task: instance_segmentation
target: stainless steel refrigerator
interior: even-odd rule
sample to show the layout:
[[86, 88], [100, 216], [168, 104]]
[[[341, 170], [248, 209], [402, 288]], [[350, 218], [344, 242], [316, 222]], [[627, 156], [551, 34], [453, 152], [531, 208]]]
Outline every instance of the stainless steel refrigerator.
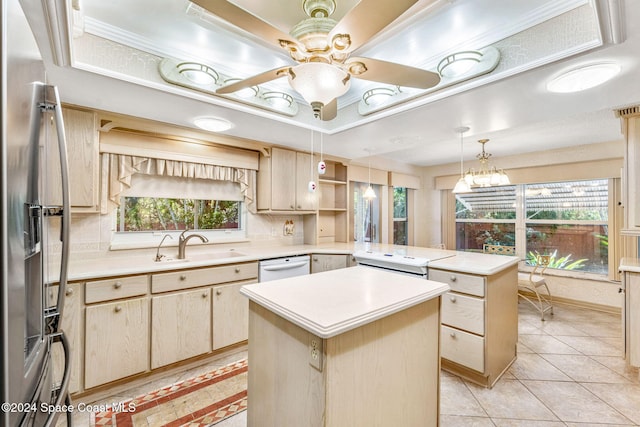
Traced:
[[[59, 327], [66, 287], [69, 233], [69, 196], [67, 175], [66, 148], [60, 103], [56, 88], [46, 84], [45, 70], [34, 38], [18, 0], [2, 0], [1, 19], [1, 132], [2, 136], [0, 201], [1, 237], [0, 255], [1, 267], [0, 334], [0, 400], [2, 407], [0, 414], [0, 426], [53, 426], [59, 414], [55, 409], [69, 402], [67, 390], [70, 370], [66, 361], [62, 381], [54, 381], [51, 350], [54, 344], [60, 341], [69, 362], [67, 341]], [[59, 182], [62, 189], [62, 206], [47, 206], [45, 196], [51, 189], [46, 187], [52, 182]], [[49, 283], [59, 282], [57, 300], [51, 305], [47, 301]], [[63, 171], [59, 179], [48, 179], [44, 170], [54, 163]], [[49, 228], [53, 221], [62, 221], [54, 239], [49, 237]], [[49, 249], [55, 246], [63, 248], [54, 257]], [[53, 258], [59, 259], [59, 266], [51, 267]], [[61, 245], [53, 240], [62, 240]]]

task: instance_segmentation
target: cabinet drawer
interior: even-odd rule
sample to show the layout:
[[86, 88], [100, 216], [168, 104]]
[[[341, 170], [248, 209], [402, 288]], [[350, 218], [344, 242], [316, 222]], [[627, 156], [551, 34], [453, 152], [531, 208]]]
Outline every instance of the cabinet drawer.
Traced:
[[148, 292], [148, 275], [140, 275], [138, 276], [128, 277], [86, 282], [85, 297], [85, 303], [89, 304], [99, 302], [144, 295]]
[[202, 286], [250, 279], [258, 277], [258, 263], [256, 262], [199, 269], [187, 270], [152, 275], [151, 284], [152, 293], [159, 293]]
[[477, 296], [484, 297], [485, 293], [485, 278], [481, 276], [477, 276], [455, 272], [433, 269], [429, 269], [428, 275], [430, 280], [446, 283], [450, 286], [451, 290]]
[[441, 328], [441, 357], [480, 372], [484, 372], [484, 338], [476, 335], [443, 325]]
[[441, 319], [442, 323], [480, 335], [484, 335], [485, 328], [484, 303], [484, 299], [451, 292], [449, 292], [441, 298]]

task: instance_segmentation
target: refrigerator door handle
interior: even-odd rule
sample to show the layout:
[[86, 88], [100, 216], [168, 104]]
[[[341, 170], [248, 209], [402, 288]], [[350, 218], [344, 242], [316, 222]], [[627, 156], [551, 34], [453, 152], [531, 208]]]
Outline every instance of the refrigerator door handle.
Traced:
[[59, 326], [63, 312], [65, 294], [67, 284], [69, 255], [70, 233], [70, 201], [66, 139], [64, 129], [64, 123], [61, 104], [59, 94], [56, 86], [47, 85], [45, 88], [45, 101], [41, 108], [53, 112], [57, 134], [61, 174], [62, 209], [55, 213], [52, 207], [47, 208], [45, 215], [58, 215], [61, 213], [61, 239], [62, 244], [61, 255], [61, 263], [58, 294], [56, 306], [52, 314], [48, 319], [48, 332], [53, 334], [59, 332]]
[[[50, 336], [50, 346], [56, 342], [60, 342], [62, 345], [65, 362], [63, 375], [61, 383], [56, 395], [55, 407], [60, 407], [63, 403], [63, 401], [70, 405], [70, 399], [68, 393], [68, 389], [71, 373], [70, 350], [68, 340], [63, 332], [61, 331]], [[55, 425], [59, 414], [57, 411], [51, 411], [42, 427], [50, 427]], [[67, 412], [67, 426], [72, 427], [71, 412]]]

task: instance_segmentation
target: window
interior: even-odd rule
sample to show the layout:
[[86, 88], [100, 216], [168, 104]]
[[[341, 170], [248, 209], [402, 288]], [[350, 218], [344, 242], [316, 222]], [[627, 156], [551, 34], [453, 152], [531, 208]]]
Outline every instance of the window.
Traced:
[[364, 198], [364, 194], [368, 186], [368, 183], [356, 182], [352, 182], [354, 210], [354, 241], [359, 242], [367, 242], [380, 243], [379, 234], [381, 220], [380, 217], [380, 186], [374, 184], [372, 187], [378, 197], [371, 199]]
[[539, 184], [530, 184], [476, 189], [472, 193], [456, 195], [456, 246], [458, 250], [481, 251], [484, 244], [516, 245], [517, 253], [525, 257], [528, 264], [532, 264], [537, 254], [551, 255], [551, 268], [602, 274], [608, 274], [608, 180], [590, 180]]
[[408, 193], [407, 188], [401, 187], [393, 187], [393, 243], [397, 245], [408, 245], [408, 235], [409, 231], [408, 226]]
[[237, 201], [204, 200], [192, 199], [163, 198], [147, 197], [122, 197], [120, 206], [117, 210], [117, 231], [122, 232], [162, 231], [192, 229], [203, 230], [237, 230], [241, 228], [240, 214], [241, 210], [241, 202]]

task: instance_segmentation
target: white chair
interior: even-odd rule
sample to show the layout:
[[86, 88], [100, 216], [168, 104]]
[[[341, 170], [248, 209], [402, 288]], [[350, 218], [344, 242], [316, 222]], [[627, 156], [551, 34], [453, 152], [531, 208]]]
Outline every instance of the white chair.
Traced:
[[[518, 295], [531, 304], [540, 312], [541, 320], [545, 321], [545, 314], [548, 312], [553, 315], [552, 297], [545, 279], [544, 273], [550, 262], [550, 255], [537, 255], [536, 260], [536, 264], [530, 273], [522, 272], [518, 274]], [[543, 287], [545, 293], [541, 292]]]

